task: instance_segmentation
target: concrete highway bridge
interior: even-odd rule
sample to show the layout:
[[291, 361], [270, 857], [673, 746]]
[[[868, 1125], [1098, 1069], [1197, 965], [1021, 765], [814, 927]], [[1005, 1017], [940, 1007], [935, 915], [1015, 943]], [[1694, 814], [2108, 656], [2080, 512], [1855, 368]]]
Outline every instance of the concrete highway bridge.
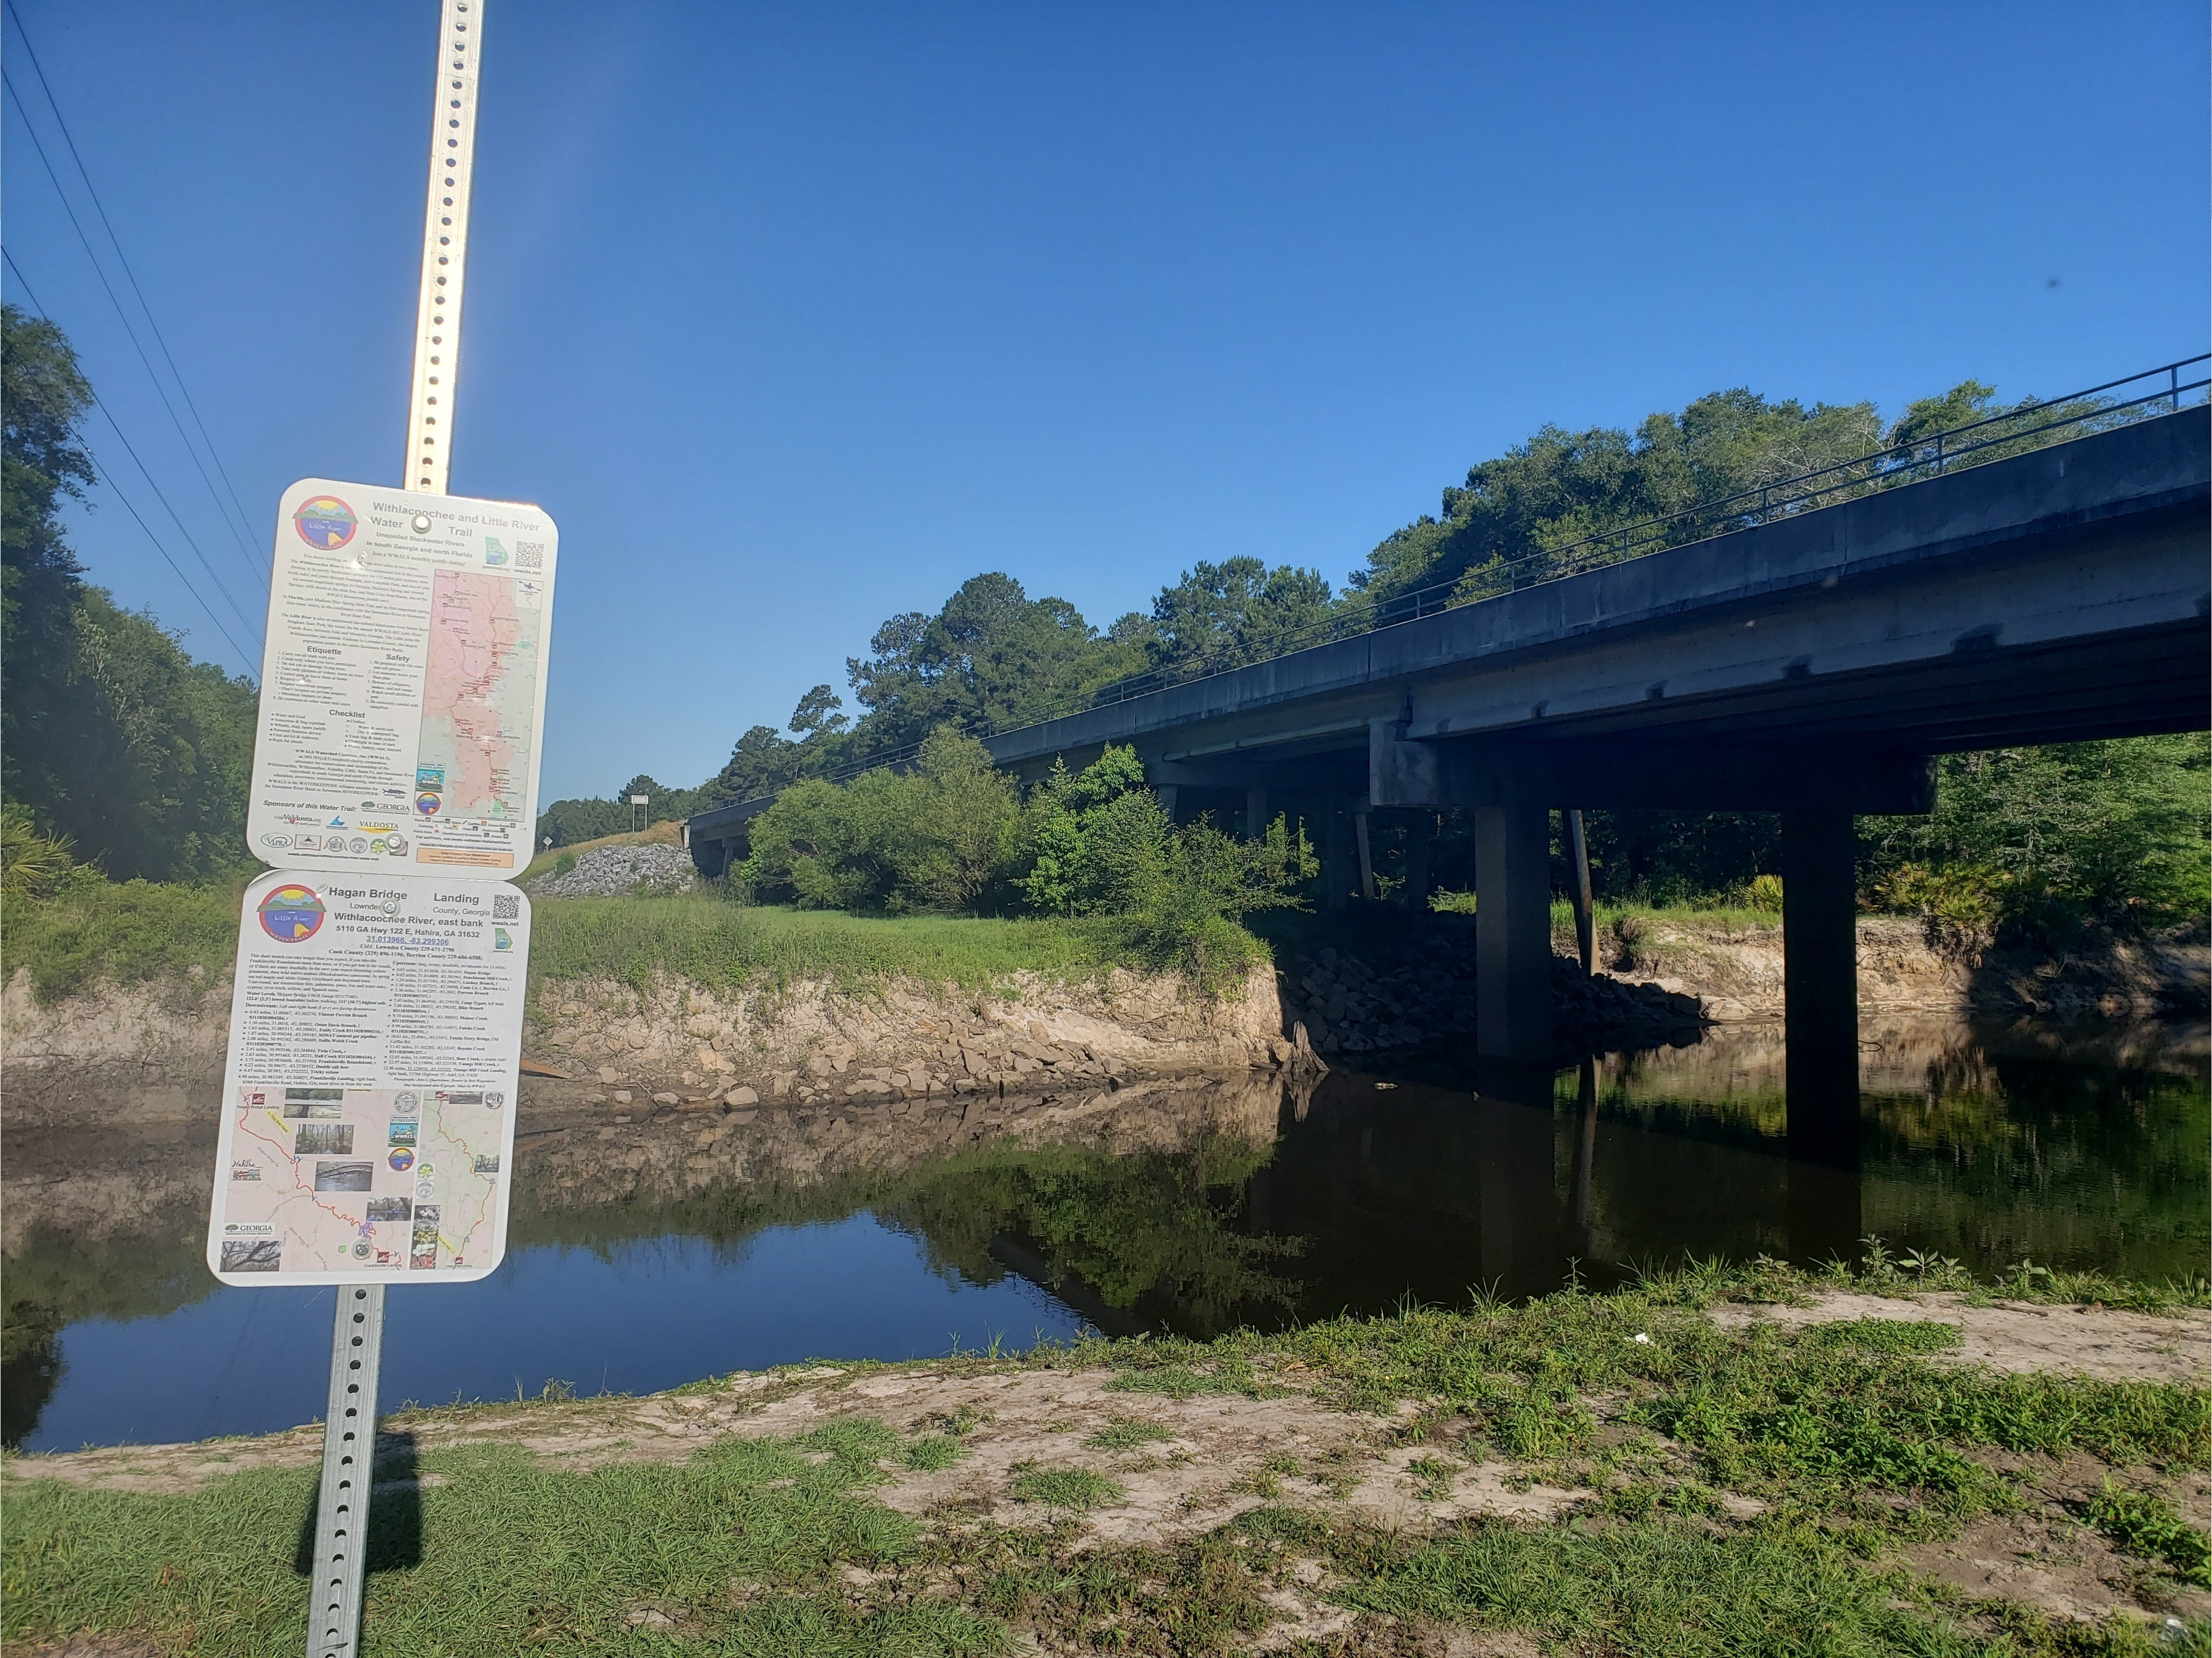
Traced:
[[[1407, 808], [1471, 811], [1476, 842], [1477, 1053], [1505, 1062], [1549, 1057], [1550, 809], [1654, 807], [1778, 812], [1782, 818], [1792, 1139], [1821, 1097], [1856, 1121], [1856, 1039], [1852, 817], [1929, 811], [1936, 754], [1998, 746], [2203, 729], [2212, 724], [2212, 562], [2207, 562], [2212, 422], [2201, 404], [1621, 562], [986, 738], [999, 764], [1033, 780], [1060, 759], [1079, 768], [1111, 743], [1133, 745], [1170, 811], [1253, 826], [1285, 811], [1309, 819], [1322, 848], [1330, 902], [1352, 891], [1362, 814]], [[692, 817], [687, 840], [702, 868], [719, 872], [765, 799]]]

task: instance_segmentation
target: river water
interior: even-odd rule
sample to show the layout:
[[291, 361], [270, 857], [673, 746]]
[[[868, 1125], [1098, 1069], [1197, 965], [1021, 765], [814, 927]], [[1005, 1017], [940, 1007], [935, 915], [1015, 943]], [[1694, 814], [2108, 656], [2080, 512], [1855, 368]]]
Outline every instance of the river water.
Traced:
[[[495, 1276], [477, 1285], [392, 1291], [382, 1391], [386, 1406], [559, 1392], [647, 1392], [719, 1372], [817, 1357], [911, 1358], [1101, 1332], [1212, 1333], [1498, 1294], [1545, 1294], [1573, 1276], [1598, 1287], [1689, 1257], [1822, 1259], [1856, 1253], [1861, 1236], [1950, 1256], [1987, 1275], [2020, 1260], [2152, 1278], [2202, 1273], [2212, 1242], [2212, 1119], [2203, 1030], [1925, 1023], [1867, 1030], [1857, 1168], [1803, 1165], [1789, 1158], [1779, 1028], [1726, 1027], [1692, 1047], [1609, 1056], [1504, 1084], [1433, 1055], [1387, 1077], [1337, 1070], [1313, 1086], [1239, 1073], [1083, 1094], [736, 1119], [678, 1111], [621, 1124], [556, 1084], [523, 1095], [510, 1252]], [[267, 1431], [313, 1418], [325, 1394], [331, 1292], [219, 1288], [199, 1264], [216, 1097], [195, 1122], [7, 1134], [6, 1344], [0, 1392], [6, 1443], [33, 1450]]]

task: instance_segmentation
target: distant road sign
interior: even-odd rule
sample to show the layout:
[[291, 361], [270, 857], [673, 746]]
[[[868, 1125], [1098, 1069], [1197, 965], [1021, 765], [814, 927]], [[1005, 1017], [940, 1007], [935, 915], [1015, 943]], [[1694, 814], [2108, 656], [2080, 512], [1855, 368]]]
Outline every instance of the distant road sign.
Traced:
[[512, 886], [417, 874], [319, 875], [286, 871], [263, 877], [247, 888], [238, 953], [207, 1263], [225, 1283], [245, 1285], [374, 1282], [461, 1282], [488, 1276], [505, 1253], [530, 925], [529, 900]]
[[280, 507], [247, 827], [248, 847], [261, 861], [283, 869], [342, 871], [365, 877], [404, 869], [438, 869], [455, 879], [495, 880], [529, 861], [543, 743], [546, 657], [558, 537], [551, 519], [534, 507], [308, 478], [286, 490]]

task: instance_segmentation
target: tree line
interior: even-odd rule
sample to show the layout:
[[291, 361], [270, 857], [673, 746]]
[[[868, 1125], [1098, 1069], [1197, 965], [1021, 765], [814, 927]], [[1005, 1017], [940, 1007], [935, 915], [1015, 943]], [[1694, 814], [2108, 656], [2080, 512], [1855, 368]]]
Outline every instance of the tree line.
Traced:
[[60, 523], [63, 501], [82, 499], [95, 472], [77, 434], [94, 395], [64, 333], [9, 304], [0, 307], [0, 418], [5, 418], [0, 479], [0, 790], [9, 886], [47, 887], [79, 859], [112, 878], [193, 882], [229, 878], [252, 866], [243, 834], [258, 697], [253, 681], [194, 659], [149, 612], [127, 610], [87, 579]]
[[[762, 895], [888, 910], [985, 907], [1097, 914], [1109, 900], [1165, 917], [1175, 893], [1219, 890], [1218, 914], [1310, 878], [1297, 840], [1254, 853], [1177, 831], [1119, 760], [1020, 796], [952, 739], [1026, 722], [1135, 676], [1212, 671], [1270, 657], [1419, 588], [1479, 596], [1504, 562], [1549, 557], [1596, 533], [1890, 446], [1905, 454], [1929, 433], [2021, 409], [1970, 380], [1882, 425], [1871, 404], [1807, 405], [1732, 389], [1626, 428], [1543, 428], [1443, 491], [1438, 511], [1393, 531], [1337, 590], [1319, 572], [1242, 556], [1195, 564], [1139, 610], [1097, 629], [1063, 598], [1034, 598], [1003, 572], [971, 577], [936, 611], [890, 616], [845, 668], [855, 714], [828, 682], [810, 689], [782, 726], [751, 726], [717, 774], [686, 789], [635, 776], [611, 799], [554, 802], [538, 833], [567, 845], [630, 827], [629, 794], [649, 794], [658, 820], [792, 791], [750, 876]], [[0, 306], [0, 828], [9, 890], [38, 891], [76, 870], [106, 878], [200, 883], [233, 879], [255, 867], [242, 836], [258, 692], [252, 680], [191, 658], [179, 635], [88, 580], [64, 533], [60, 512], [95, 481], [78, 434], [93, 392], [62, 330]], [[2212, 901], [2206, 803], [2212, 740], [2199, 733], [1945, 757], [1933, 816], [1862, 821], [1862, 878], [1869, 901], [1982, 927], [2141, 926], [2202, 916]], [[1591, 812], [1588, 827], [1600, 895], [1664, 902], [1739, 895], [1779, 865], [1776, 821], [1753, 813]], [[1448, 815], [1377, 815], [1374, 847], [1384, 884], [1403, 878], [1419, 836], [1444, 884], [1462, 878], [1466, 827]], [[927, 850], [896, 827], [901, 811], [942, 824], [951, 801], [982, 802], [991, 853]], [[839, 788], [828, 780], [939, 743], [911, 786], [886, 774]], [[1675, 533], [1711, 532], [1693, 513]]]
[[[1997, 455], [2039, 440], [2011, 433], [2062, 412], [2095, 419], [2090, 402], [2027, 416], [2037, 399], [2001, 400], [1991, 386], [1969, 380], [1883, 423], [1873, 403], [1808, 404], [1738, 388], [1717, 392], [1626, 428], [1543, 428], [1443, 490], [1438, 509], [1390, 532], [1337, 589], [1319, 571], [1240, 556], [1196, 563], [1139, 610], [1097, 628], [1064, 598], [1035, 598], [1002, 571], [970, 577], [935, 612], [890, 616], [844, 669], [854, 712], [830, 682], [810, 689], [781, 728], [757, 723], [742, 732], [720, 771], [691, 788], [667, 789], [641, 775], [612, 799], [555, 802], [539, 825], [559, 845], [628, 827], [627, 793], [653, 793], [657, 817], [677, 817], [774, 794], [912, 754], [936, 730], [983, 735], [1080, 705], [1121, 681], [1177, 678], [1258, 662], [1349, 627], [1419, 591], [1469, 599], [1498, 590], [1505, 568], [1587, 562], [1589, 538], [1674, 513], [1661, 539], [1684, 542], [1741, 524], [1760, 488], [1871, 455], [1908, 467], [1929, 434], [1981, 421]], [[1933, 817], [1862, 822], [1862, 878], [1868, 901], [1995, 926], [2164, 924], [2201, 913], [2207, 902], [2207, 738], [2198, 734], [1943, 757]], [[1779, 866], [1778, 823], [1771, 815], [1597, 811], [1588, 815], [1594, 881], [1601, 897], [1667, 902], [1739, 896]], [[1426, 828], [1403, 816], [1376, 823], [1386, 885], [1411, 862], [1409, 836], [1430, 835], [1440, 872], [1471, 860], [1465, 825], [1447, 813]], [[1868, 468], [1836, 473], [1843, 490], [1867, 486]]]

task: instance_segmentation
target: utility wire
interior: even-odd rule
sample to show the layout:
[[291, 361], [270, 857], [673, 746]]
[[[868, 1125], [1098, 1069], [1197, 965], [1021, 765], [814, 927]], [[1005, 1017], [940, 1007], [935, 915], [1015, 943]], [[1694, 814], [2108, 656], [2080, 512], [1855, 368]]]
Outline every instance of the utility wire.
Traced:
[[[50, 179], [61, 198], [64, 210], [94, 264], [95, 271], [125, 324], [125, 329], [150, 377], [155, 378], [157, 393], [161, 395], [173, 421], [177, 426], [180, 438], [185, 438], [181, 422], [178, 421], [173, 409], [168, 403], [166, 392], [161, 388], [157, 376], [154, 375], [152, 366], [130, 325], [127, 315], [124, 312], [112, 288], [100, 267], [92, 248], [91, 244], [66, 197], [63, 192], [58, 178], [34, 129], [31, 126], [27, 110], [11, 82], [7, 81], [3, 71], [0, 71], [0, 85], [3, 85], [8, 96], [15, 100], [20, 116]], [[252, 622], [215, 570], [188, 528], [155, 483], [149, 471], [139, 461], [140, 468], [146, 476], [149, 482], [182, 535], [217, 590], [229, 604], [234, 611], [246, 626], [252, 627]], [[134, 460], [139, 460], [134, 448], [131, 452]], [[190, 452], [189, 438], [184, 440]], [[196, 467], [198, 464], [195, 454], [194, 459]], [[111, 415], [110, 424], [114, 424]], [[225, 522], [228, 528], [228, 521], [226, 517]], [[117, 434], [121, 435], [118, 426]], [[201, 474], [205, 478], [204, 469]], [[130, 446], [125, 440], [126, 447]]]
[[[6, 12], [11, 16], [45, 96], [94, 208], [206, 448], [237, 513], [237, 525], [234, 526], [218, 496], [216, 502], [228, 528], [238, 540], [242, 556], [265, 593], [269, 586], [253, 550], [252, 519], [244, 508], [200, 413], [132, 270], [46, 76], [13, 0], [6, 0]], [[202, 476], [213, 497], [214, 488], [203, 470]]]
[[[236, 638], [231, 635], [216, 611], [163, 544], [117, 483], [111, 471], [96, 467], [95, 471], [137, 522], [180, 582], [205, 613], [218, 632], [228, 642], [244, 667], [246, 675], [250, 677], [253, 671], [254, 657], [240, 645]], [[7, 267], [14, 274], [16, 282], [42, 319], [52, 321], [9, 251], [0, 246], [0, 258], [4, 258]], [[106, 407], [94, 394], [93, 402], [147, 478], [150, 486], [153, 483], [151, 477]], [[160, 495], [158, 486], [155, 485], [156, 495]]]

